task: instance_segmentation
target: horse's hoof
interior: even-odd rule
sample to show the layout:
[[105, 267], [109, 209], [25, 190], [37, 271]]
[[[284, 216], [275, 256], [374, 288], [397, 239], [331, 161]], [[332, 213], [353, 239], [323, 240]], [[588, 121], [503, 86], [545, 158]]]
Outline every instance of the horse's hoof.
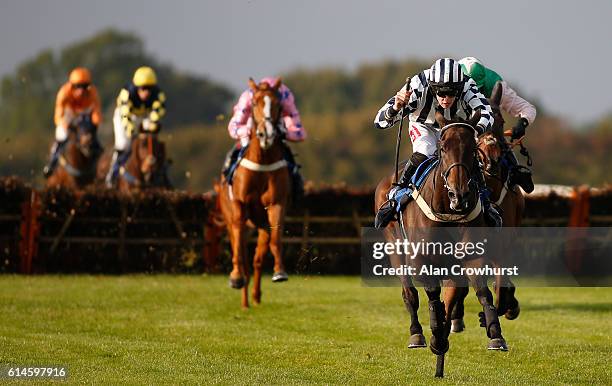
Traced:
[[230, 276], [229, 283], [230, 287], [236, 289], [240, 289], [244, 287], [245, 283], [245, 279], [243, 277], [235, 278], [231, 278]]
[[414, 334], [410, 336], [409, 341], [408, 348], [420, 348], [427, 347], [426, 339], [425, 338], [423, 334]]
[[508, 309], [508, 310], [505, 314], [505, 318], [509, 320], [513, 320], [517, 318], [519, 316], [520, 312], [520, 306], [517, 304], [515, 308]]
[[460, 319], [452, 319], [451, 322], [451, 332], [454, 333], [459, 333], [465, 330], [465, 324], [463, 319], [462, 318]]
[[280, 272], [275, 272], [272, 277], [272, 282], [276, 282], [275, 283], [279, 282], [283, 282], [288, 280], [288, 274], [284, 271], [278, 271]]
[[489, 341], [487, 348], [488, 350], [503, 351], [508, 351], [508, 347], [504, 338], [494, 338]]
[[444, 355], [449, 349], [449, 343], [448, 339], [441, 340], [437, 340], [433, 335], [430, 340], [430, 349], [434, 355]]

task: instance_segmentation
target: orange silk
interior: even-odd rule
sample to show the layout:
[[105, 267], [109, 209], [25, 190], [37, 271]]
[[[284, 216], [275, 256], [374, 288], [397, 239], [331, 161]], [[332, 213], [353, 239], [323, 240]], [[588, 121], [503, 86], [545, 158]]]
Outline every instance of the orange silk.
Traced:
[[75, 99], [72, 94], [72, 88], [71, 84], [67, 82], [60, 89], [57, 95], [55, 109], [54, 120], [56, 125], [59, 125], [67, 109], [71, 110], [76, 115], [91, 108], [92, 114], [92, 121], [95, 125], [99, 125], [101, 121], [101, 107], [96, 86], [91, 85], [82, 98]]

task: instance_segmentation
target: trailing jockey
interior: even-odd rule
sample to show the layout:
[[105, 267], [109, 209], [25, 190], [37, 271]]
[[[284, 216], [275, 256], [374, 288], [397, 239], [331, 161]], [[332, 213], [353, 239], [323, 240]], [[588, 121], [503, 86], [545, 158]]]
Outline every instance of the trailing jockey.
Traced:
[[135, 72], [132, 81], [120, 91], [117, 100], [117, 106], [114, 112], [113, 119], [115, 146], [110, 168], [106, 178], [106, 185], [111, 188], [116, 181], [120, 167], [124, 165], [129, 157], [132, 136], [140, 130], [152, 133], [158, 133], [160, 129], [161, 118], [165, 115], [165, 105], [166, 97], [164, 93], [158, 86], [157, 77], [153, 69], [149, 67], [140, 67]]
[[[238, 140], [234, 146], [227, 154], [224, 164], [223, 173], [227, 179], [234, 170], [242, 149], [248, 145], [250, 133], [253, 128], [252, 107], [253, 90], [247, 89], [241, 94], [237, 103], [233, 108], [233, 115], [229, 123], [228, 128], [229, 134], [233, 139]], [[295, 142], [302, 142], [306, 137], [306, 132], [301, 123], [300, 115], [295, 104], [294, 96], [290, 89], [283, 83], [278, 90], [280, 98], [281, 108], [281, 126], [279, 128], [286, 141]], [[300, 165], [296, 164], [293, 154], [289, 146], [283, 141], [284, 153], [285, 159], [289, 165], [289, 169], [292, 181], [292, 190], [294, 199], [303, 195], [303, 180], [299, 171]], [[278, 78], [269, 77], [261, 79], [260, 83], [264, 82], [271, 86], [275, 84]]]
[[[436, 111], [442, 113], [447, 120], [461, 119], [466, 120], [479, 112], [480, 118], [475, 128], [478, 132], [482, 133], [492, 128], [493, 120], [491, 108], [486, 98], [480, 92], [475, 82], [470, 78], [464, 75], [458, 62], [449, 58], [438, 59], [430, 68], [412, 77], [407, 85], [401, 88], [377, 113], [374, 122], [377, 128], [386, 129], [400, 122], [402, 116], [409, 116], [409, 133], [412, 144], [413, 152], [405, 167], [397, 184], [393, 186], [388, 194], [389, 199], [377, 212], [375, 222], [377, 228], [384, 227], [396, 218], [398, 204], [402, 210], [409, 201], [410, 196], [406, 194], [399, 198], [396, 194], [408, 187], [412, 176], [420, 164], [436, 153], [440, 128], [435, 119]], [[501, 226], [501, 217], [498, 212], [490, 203], [488, 197], [489, 192], [486, 186], [480, 163], [476, 162], [473, 175], [478, 185], [487, 224], [491, 226]]]
[[[458, 61], [464, 73], [474, 80], [482, 94], [490, 99], [493, 88], [497, 82], [501, 82], [502, 90], [502, 95], [500, 105], [501, 110], [518, 119], [517, 123], [512, 129], [512, 133], [511, 140], [519, 139], [525, 135], [525, 129], [535, 120], [536, 114], [536, 110], [533, 105], [521, 97], [494, 71], [486, 67], [477, 59], [473, 57], [466, 57]], [[524, 166], [519, 165], [518, 161], [515, 155], [511, 150], [504, 138], [502, 142], [505, 158], [509, 164], [509, 181], [510, 185], [517, 184], [522, 187], [525, 192], [529, 193], [533, 191], [534, 187], [531, 170]]]
[[[51, 153], [49, 163], [43, 168], [43, 173], [47, 178], [52, 175], [54, 170], [57, 165], [60, 155], [68, 139], [68, 131], [78, 117], [83, 114], [90, 114], [92, 122], [97, 128], [101, 122], [101, 111], [100, 102], [96, 88], [92, 83], [91, 75], [88, 69], [81, 67], [77, 67], [70, 72], [68, 82], [62, 85], [57, 95], [55, 104], [54, 121], [56, 126], [55, 133], [55, 141], [51, 149]], [[94, 135], [94, 148], [96, 152], [101, 152], [102, 149], [97, 139]]]

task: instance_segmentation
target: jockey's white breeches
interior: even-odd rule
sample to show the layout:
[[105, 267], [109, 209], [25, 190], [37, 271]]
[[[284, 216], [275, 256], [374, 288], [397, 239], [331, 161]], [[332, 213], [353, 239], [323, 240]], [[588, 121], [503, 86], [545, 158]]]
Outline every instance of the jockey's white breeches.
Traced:
[[409, 122], [409, 134], [412, 144], [412, 148], [413, 152], [417, 152], [429, 157], [435, 154], [437, 147], [437, 143], [439, 139], [439, 131], [429, 125], [416, 122]]
[[[131, 137], [128, 133], [128, 129], [123, 123], [121, 113], [119, 108], [116, 108], [113, 115], [113, 126], [114, 130], [115, 150], [120, 151], [126, 150], [129, 145]], [[130, 120], [134, 125], [136, 131], [141, 125], [147, 125], [148, 119], [136, 115], [132, 115]]]

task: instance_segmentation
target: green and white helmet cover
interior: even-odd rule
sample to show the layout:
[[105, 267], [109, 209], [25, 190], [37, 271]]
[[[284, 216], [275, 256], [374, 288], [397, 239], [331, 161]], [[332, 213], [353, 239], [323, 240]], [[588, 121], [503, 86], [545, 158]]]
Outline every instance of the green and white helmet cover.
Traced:
[[475, 57], [466, 57], [458, 61], [462, 69], [463, 73], [467, 75], [474, 80], [481, 92], [488, 98], [491, 96], [492, 90], [497, 81], [501, 81], [502, 80], [501, 76], [494, 71], [486, 67]]

